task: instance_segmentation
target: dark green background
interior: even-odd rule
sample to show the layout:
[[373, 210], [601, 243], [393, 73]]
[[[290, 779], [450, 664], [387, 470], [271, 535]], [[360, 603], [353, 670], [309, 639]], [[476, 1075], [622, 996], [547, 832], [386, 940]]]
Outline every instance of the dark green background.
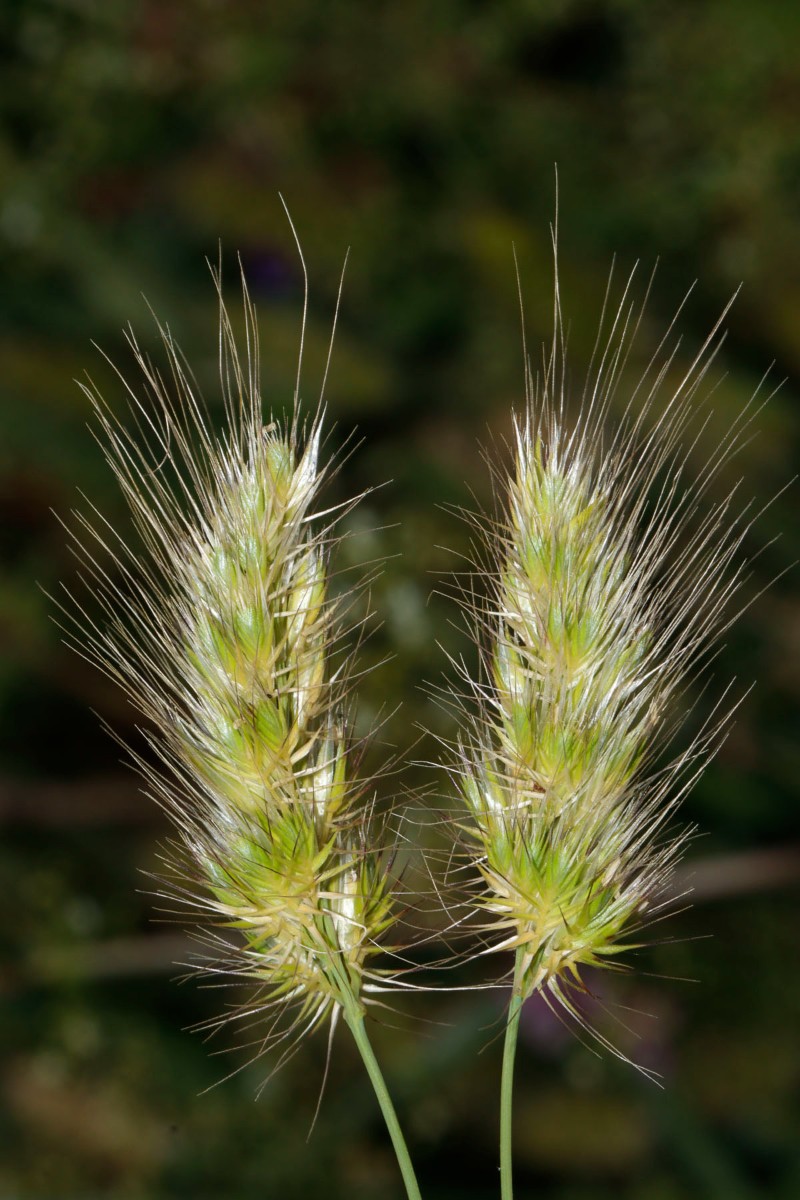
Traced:
[[[372, 598], [382, 624], [365, 657], [395, 656], [362, 685], [362, 716], [389, 710], [386, 738], [408, 750], [421, 723], [447, 735], [453, 727], [420, 686], [440, 679], [445, 654], [468, 649], [438, 588], [467, 542], [464, 526], [442, 506], [491, 502], [480, 443], [508, 432], [510, 407], [521, 400], [522, 364], [512, 242], [519, 255], [532, 346], [549, 333], [554, 162], [559, 162], [562, 284], [575, 378], [587, 364], [612, 254], [624, 274], [640, 259], [642, 280], [661, 256], [642, 338], [650, 346], [694, 278], [699, 280], [681, 323], [688, 357], [741, 280], [745, 286], [730, 316], [707, 451], [774, 360], [773, 381], [787, 380], [756, 422], [757, 433], [723, 483], [741, 473], [759, 508], [794, 476], [798, 462], [800, 342], [800, 9], [791, 2], [660, 0], [358, 3], [342, 0], [265, 3], [3, 0], [0, 4], [0, 797], [2, 898], [0, 1197], [369, 1199], [400, 1194], [397, 1175], [370, 1093], [346, 1038], [339, 1038], [318, 1126], [305, 1144], [324, 1064], [324, 1038], [311, 1042], [253, 1103], [268, 1066], [256, 1064], [204, 1096], [198, 1094], [244, 1058], [216, 1057], [183, 1027], [218, 1011], [220, 995], [170, 980], [184, 952], [182, 929], [157, 925], [147, 878], [166, 830], [90, 709], [134, 741], [133, 715], [109, 685], [63, 648], [42, 591], [76, 575], [55, 511], [65, 515], [83, 490], [123, 527], [122, 505], [86, 426], [89, 406], [73, 379], [89, 368], [115, 405], [121, 394], [90, 342], [125, 360], [121, 329], [131, 319], [145, 346], [156, 346], [143, 294], [176, 334], [213, 405], [216, 311], [205, 259], [223, 246], [232, 299], [239, 250], [261, 315], [264, 397], [282, 411], [291, 392], [302, 299], [302, 273], [277, 192], [285, 194], [312, 277], [305, 401], [314, 405], [344, 252], [352, 247], [328, 394], [334, 446], [356, 430], [358, 442], [331, 497], [390, 481], [363, 503], [353, 557], [390, 559]], [[685, 807], [705, 836], [691, 846], [698, 890], [695, 908], [676, 917], [630, 979], [596, 981], [605, 1001], [654, 1014], [626, 1016], [639, 1035], [614, 1033], [625, 1050], [666, 1076], [662, 1092], [608, 1057], [598, 1059], [534, 1005], [526, 1016], [518, 1069], [518, 1194], [563, 1200], [794, 1197], [800, 1194], [797, 920], [799, 621], [794, 563], [800, 544], [796, 486], [782, 493], [748, 535], [752, 597], [779, 575], [728, 636], [702, 716], [726, 679], [758, 684], [743, 702], [732, 737]], [[480, 1200], [497, 1194], [495, 1146], [501, 993], [415, 999], [374, 1036], [412, 1141], [425, 1195]], [[411, 767], [397, 785], [446, 787], [441, 776]], [[424, 740], [410, 757], [436, 754]]]

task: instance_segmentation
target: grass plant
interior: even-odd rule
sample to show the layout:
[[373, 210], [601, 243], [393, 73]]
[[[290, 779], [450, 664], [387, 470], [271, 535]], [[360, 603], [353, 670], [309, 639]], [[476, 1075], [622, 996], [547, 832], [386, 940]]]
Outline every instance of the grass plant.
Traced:
[[642, 373], [631, 381], [628, 365], [643, 311], [633, 298], [633, 275], [625, 282], [617, 308], [607, 298], [588, 381], [578, 397], [570, 389], [556, 258], [553, 335], [536, 373], [526, 358], [526, 405], [515, 418], [511, 467], [496, 467], [499, 512], [494, 520], [477, 514], [480, 548], [464, 594], [482, 668], [476, 679], [460, 665], [462, 734], [449, 764], [465, 806], [455, 831], [472, 878], [470, 897], [487, 952], [510, 952], [514, 958], [501, 1081], [501, 1189], [503, 1200], [512, 1200], [511, 1118], [515, 1051], [522, 1004], [534, 993], [610, 1052], [622, 1056], [610, 1039], [588, 1022], [582, 1002], [593, 969], [625, 970], [618, 956], [643, 944], [674, 901], [671, 876], [692, 830], [672, 828], [677, 807], [722, 740], [731, 710], [723, 698], [687, 747], [666, 754], [685, 713], [685, 687], [701, 674], [736, 609], [731, 603], [742, 580], [741, 544], [749, 525], [747, 510], [736, 514], [734, 491], [717, 502], [709, 498], [716, 480], [741, 443], [752, 417], [752, 400], [687, 482], [687, 457], [698, 455], [709, 413], [699, 394], [722, 340], [721, 318], [689, 366], [679, 366], [679, 340], [671, 326]]
[[340, 1017], [350, 1027], [384, 1114], [410, 1198], [419, 1194], [402, 1133], [367, 1034], [363, 1015], [371, 988], [382, 989], [388, 975], [372, 963], [396, 917], [388, 823], [374, 812], [374, 780], [358, 779], [351, 716], [353, 654], [342, 641], [349, 631], [343, 602], [329, 594], [330, 555], [343, 509], [324, 510], [319, 493], [329, 468], [321, 464], [322, 400], [316, 418], [304, 426], [299, 409], [302, 338], [293, 413], [288, 423], [262, 416], [256, 314], [242, 279], [245, 354], [240, 354], [230, 317], [220, 297], [220, 380], [225, 409], [225, 428], [217, 434], [168, 328], [158, 326], [168, 370], [159, 373], [128, 334], [138, 376], [133, 383], [119, 374], [129, 400], [128, 423], [119, 420], [91, 381], [84, 386], [99, 423], [99, 439], [132, 513], [138, 544], [126, 544], [97, 512], [73, 514], [72, 543], [101, 618], [70, 594], [61, 604], [75, 649], [119, 684], [144, 718], [148, 754], [132, 754], [150, 793], [168, 814], [179, 836], [165, 856], [163, 896], [194, 920], [207, 953], [197, 965], [207, 981], [236, 987], [237, 998], [202, 1029], [211, 1034], [224, 1025], [241, 1030], [251, 1060], [271, 1051], [280, 1065], [309, 1033], [328, 1022], [331, 1039]]
[[[300, 417], [301, 343], [291, 417], [284, 421], [263, 415], [256, 316], [243, 280], [243, 353], [240, 348], [220, 293], [220, 380], [226, 423], [217, 433], [167, 326], [159, 326], [167, 371], [158, 371], [129, 334], [137, 378], [119, 375], [130, 409], [121, 421], [91, 381], [84, 386], [99, 421], [99, 439], [132, 513], [137, 543], [127, 544], [95, 510], [73, 516], [71, 540], [99, 614], [68, 593], [62, 605], [70, 638], [78, 651], [118, 683], [145, 719], [146, 752], [132, 755], [153, 797], [167, 812], [178, 834], [165, 859], [165, 894], [196, 919], [207, 954], [199, 968], [208, 980], [237, 987], [237, 998], [204, 1028], [240, 1028], [252, 1060], [269, 1051], [280, 1065], [315, 1028], [344, 1021], [355, 1039], [382, 1108], [409, 1198], [420, 1194], [397, 1116], [367, 1036], [365, 1009], [375, 994], [400, 983], [401, 970], [375, 964], [397, 915], [391, 839], [375, 812], [375, 780], [359, 778], [352, 731], [353, 639], [341, 601], [330, 594], [331, 555], [343, 511], [323, 505], [322, 398], [313, 420]], [[522, 1005], [534, 992], [614, 1054], [613, 1041], [589, 1025], [581, 1004], [593, 969], [622, 970], [621, 952], [640, 946], [672, 901], [671, 878], [690, 831], [671, 828], [676, 808], [720, 741], [729, 708], [724, 698], [686, 747], [664, 759], [683, 712], [685, 686], [702, 672], [729, 620], [742, 575], [740, 548], [748, 526], [747, 510], [736, 515], [733, 493], [713, 502], [712, 489], [749, 427], [751, 404], [685, 482], [688, 458], [696, 460], [707, 416], [699, 396], [722, 339], [722, 316], [690, 365], [681, 369], [674, 324], [635, 379], [628, 365], [642, 315], [629, 277], [617, 307], [607, 297], [588, 383], [576, 397], [569, 377], [556, 262], [552, 341], [535, 372], [526, 356], [526, 406], [515, 416], [511, 465], [496, 467], [499, 504], [495, 519], [477, 515], [482, 544], [465, 594], [482, 669], [454, 686], [461, 732], [447, 763], [462, 802], [451, 832], [471, 882], [465, 906], [482, 953], [513, 955], [500, 1090], [501, 1195], [512, 1198], [512, 1103], [515, 1053]]]

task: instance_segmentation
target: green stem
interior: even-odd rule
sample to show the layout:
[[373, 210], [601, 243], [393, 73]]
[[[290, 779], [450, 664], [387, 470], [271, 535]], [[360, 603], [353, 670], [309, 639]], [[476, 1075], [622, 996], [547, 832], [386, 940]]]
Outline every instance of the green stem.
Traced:
[[353, 1006], [344, 1006], [343, 1014], [352, 1033], [370, 1078], [390, 1135], [408, 1196], [408, 1200], [421, 1200], [420, 1192], [406, 1143], [391, 1099], [366, 1031], [363, 1014], [354, 1002]]
[[500, 1128], [500, 1168], [501, 1200], [513, 1200], [513, 1185], [512, 1172], [513, 1162], [512, 1139], [512, 1109], [514, 1066], [520, 1014], [524, 999], [522, 992], [522, 975], [523, 951], [521, 947], [517, 950], [511, 1000], [509, 1005], [504, 1043], [501, 1082]]

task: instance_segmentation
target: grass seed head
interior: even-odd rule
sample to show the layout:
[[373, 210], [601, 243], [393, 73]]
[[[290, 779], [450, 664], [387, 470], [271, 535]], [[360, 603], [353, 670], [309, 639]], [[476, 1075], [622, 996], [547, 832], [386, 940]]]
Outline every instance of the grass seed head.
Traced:
[[343, 611], [329, 593], [329, 557], [336, 538], [336, 516], [319, 514], [319, 490], [328, 469], [320, 464], [321, 416], [302, 430], [296, 413], [290, 422], [264, 421], [258, 382], [258, 340], [254, 311], [243, 280], [244, 357], [240, 356], [229, 315], [220, 300], [220, 375], [227, 419], [222, 434], [214, 433], [198, 391], [167, 328], [159, 326], [168, 370], [164, 378], [129, 337], [139, 377], [130, 384], [120, 375], [128, 396], [131, 420], [120, 422], [91, 383], [85, 386], [100, 422], [100, 441], [131, 509], [141, 548], [130, 548], [98, 515], [78, 516], [72, 543], [104, 618], [98, 623], [69, 595], [63, 606], [75, 648], [122, 685], [146, 720], [151, 756], [136, 759], [152, 793], [171, 817], [181, 837], [169, 859], [174, 895], [198, 917], [215, 957], [203, 970], [253, 982], [250, 999], [218, 1021], [255, 1019], [258, 1051], [306, 1032], [353, 998], [360, 1005], [380, 937], [393, 921], [388, 862], [363, 784], [355, 776], [348, 724], [348, 654], [342, 649]]
[[736, 556], [746, 525], [731, 514], [731, 496], [714, 503], [709, 495], [720, 468], [736, 450], [751, 415], [745, 410], [690, 484], [684, 483], [687, 449], [694, 448], [703, 417], [696, 395], [719, 344], [719, 324], [682, 377], [665, 338], [611, 429], [608, 409], [627, 383], [626, 364], [638, 323], [628, 281], [619, 310], [601, 327], [593, 372], [571, 418], [558, 286], [555, 295], [555, 333], [536, 382], [528, 367], [527, 408], [515, 423], [511, 473], [499, 472], [501, 514], [484, 539], [477, 574], [484, 594], [467, 598], [483, 660], [478, 680], [467, 675], [466, 729], [452, 764], [464, 802], [459, 834], [474, 877], [472, 899], [492, 948], [519, 951], [518, 979], [524, 996], [540, 989], [579, 1017], [570, 995], [586, 967], [609, 966], [641, 936], [643, 924], [667, 901], [671, 872], [688, 835], [667, 830], [677, 804], [719, 741], [722, 722], [713, 719], [666, 768], [653, 764], [674, 731], [673, 707], [688, 677], [697, 676], [730, 615], [730, 600], [741, 578]]

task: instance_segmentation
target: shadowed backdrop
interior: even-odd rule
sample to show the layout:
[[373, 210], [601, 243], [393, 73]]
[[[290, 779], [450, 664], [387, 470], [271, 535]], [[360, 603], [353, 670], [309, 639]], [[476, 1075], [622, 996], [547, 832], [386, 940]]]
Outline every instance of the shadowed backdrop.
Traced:
[[[698, 722], [731, 676], [743, 700], [732, 735], [683, 810], [699, 828], [681, 880], [695, 897], [623, 980], [598, 981], [594, 1005], [624, 1018], [614, 1035], [627, 1054], [664, 1074], [664, 1091], [586, 1047], [534, 1002], [525, 1011], [518, 1068], [517, 1128], [518, 1194], [565, 1200], [794, 1197], [800, 1192], [800, 1046], [796, 931], [800, 841], [798, 709], [797, 487], [787, 489], [800, 460], [800, 11], [748, 0], [636, 5], [627, 0], [361, 5], [354, 0], [162, 4], [133, 0], [0, 1], [0, 854], [1, 894], [0, 1195], [141, 1200], [201, 1197], [362, 1200], [397, 1194], [396, 1168], [351, 1046], [337, 1043], [318, 1125], [306, 1144], [325, 1061], [324, 1037], [312, 1042], [252, 1100], [270, 1065], [257, 1063], [201, 1096], [245, 1057], [216, 1056], [185, 1028], [218, 1010], [220, 994], [173, 982], [191, 950], [180, 925], [160, 923], [149, 877], [168, 829], [94, 714], [138, 746], [134, 715], [113, 687], [62, 646], [46, 593], [77, 574], [58, 520], [86, 495], [124, 529], [123, 504], [88, 428], [88, 403], [74, 380], [88, 371], [120, 412], [123, 389], [91, 341], [126, 368], [123, 328], [131, 320], [143, 347], [159, 352], [149, 305], [170, 325], [216, 414], [216, 297], [206, 261], [222, 258], [228, 301], [235, 307], [239, 255], [260, 315], [264, 403], [282, 413], [291, 400], [303, 302], [303, 271], [278, 193], [285, 197], [311, 276], [303, 400], [316, 404], [345, 253], [350, 251], [328, 388], [330, 446], [351, 445], [330, 500], [376, 487], [351, 518], [340, 566], [387, 560], [372, 593], [379, 625], [365, 649], [359, 720], [385, 719], [380, 738], [409, 755], [405, 772], [385, 788], [433, 787], [428, 807], [448, 802], [446, 776], [412, 764], [438, 754], [419, 726], [448, 737], [452, 718], [430, 698], [451, 654], [472, 654], [445, 586], [469, 540], [452, 507], [493, 504], [482, 444], [501, 444], [523, 395], [523, 361], [513, 249], [517, 250], [531, 352], [551, 333], [554, 163], [559, 163], [561, 288], [574, 378], [580, 385], [591, 355], [612, 258], [619, 281], [636, 265], [640, 297], [660, 258], [642, 326], [642, 360], [697, 279], [681, 316], [678, 364], [689, 361], [741, 282], [713, 372], [706, 454], [771, 367], [768, 385], [782, 383], [720, 487], [738, 479], [760, 515], [747, 539], [752, 605], [727, 637], [708, 694], [694, 694]], [[506, 997], [500, 992], [411, 999], [374, 1032], [408, 1129], [425, 1195], [442, 1200], [496, 1195], [497, 1030]]]

